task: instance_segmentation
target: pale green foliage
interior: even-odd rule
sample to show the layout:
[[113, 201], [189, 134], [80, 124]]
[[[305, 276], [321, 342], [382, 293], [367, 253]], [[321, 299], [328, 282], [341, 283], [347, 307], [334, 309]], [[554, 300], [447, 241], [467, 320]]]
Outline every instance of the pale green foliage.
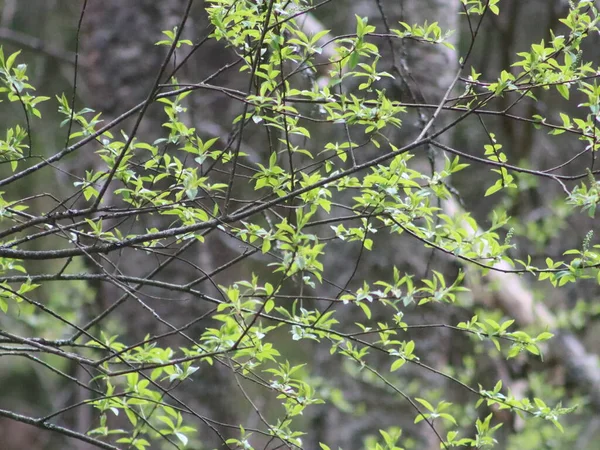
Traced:
[[[168, 437], [181, 448], [195, 448], [205, 432], [190, 424], [188, 410], [164, 393], [182, 383], [198, 382], [196, 377], [213, 364], [228, 364], [237, 377], [252, 380], [279, 402], [280, 408], [265, 418], [261, 431], [239, 428], [239, 436], [225, 441], [232, 448], [252, 449], [255, 437], [262, 435], [288, 447], [301, 447], [306, 428], [301, 416], [314, 405], [329, 401], [342, 409], [345, 401], [313, 384], [310, 358], [302, 364], [293, 364], [288, 346], [279, 343], [285, 333], [295, 347], [317, 342], [408, 401], [415, 423], [434, 428], [443, 423], [442, 447], [493, 448], [500, 425], [488, 411], [506, 409], [528, 420], [548, 421], [561, 430], [560, 417], [574, 410], [536, 398], [516, 398], [498, 382], [492, 390], [474, 386], [464, 373], [451, 380], [471, 393], [471, 406], [482, 412], [468, 424], [461, 423], [459, 404], [406, 395], [393, 378], [411, 364], [427, 370], [418, 340], [405, 338], [410, 326], [404, 310], [432, 303], [448, 307], [459, 303], [467, 291], [462, 270], [452, 277], [435, 270], [426, 275], [405, 273], [389, 266], [389, 276], [376, 280], [362, 279], [330, 300], [332, 306], [320, 308], [303, 301], [302, 292], [316, 292], [324, 282], [328, 240], [334, 239], [365, 252], [377, 250], [375, 234], [405, 235], [486, 274], [499, 262], [508, 262], [516, 273], [529, 273], [556, 286], [586, 278], [600, 279], [600, 245], [594, 245], [591, 232], [580, 249], [566, 249], [562, 260], [546, 259], [546, 264], [511, 259], [512, 236], [527, 233], [511, 227], [510, 218], [499, 208], [486, 229], [468, 213], [451, 216], [441, 210], [440, 201], [452, 198], [451, 176], [469, 169], [468, 156], [448, 149], [436, 171], [426, 172], [415, 162], [419, 147], [433, 143], [435, 135], [403, 146], [391, 139], [390, 131], [401, 127], [410, 107], [391, 97], [381, 83], [396, 76], [384, 66], [375, 36], [378, 30], [363, 17], [356, 17], [355, 33], [325, 42], [326, 30], [310, 37], [300, 26], [306, 2], [211, 0], [207, 10], [213, 27], [212, 36], [240, 56], [240, 72], [249, 78], [248, 93], [202, 83], [154, 96], [165, 108], [164, 137], [150, 144], [143, 136], [129, 137], [125, 131], [99, 131], [101, 115], [87, 108], [75, 112], [65, 94], [58, 97], [59, 111], [74, 126], [68, 141], [76, 146], [80, 139], [95, 139], [102, 168], [86, 170], [85, 178], [74, 183], [89, 209], [65, 233], [72, 254], [60, 254], [55, 258], [112, 252], [129, 246], [148, 253], [192, 240], [202, 248], [207, 230], [221, 230], [264, 256], [259, 275], [218, 286], [220, 297], [210, 297], [192, 285], [154, 284], [189, 294], [213, 306], [212, 323], [185, 348], [163, 348], [155, 335], [135, 344], [112, 332], [77, 332], [76, 342], [89, 347], [79, 356], [57, 350], [62, 358], [77, 358], [94, 369], [94, 385], [102, 391], [86, 402], [95, 409], [97, 425], [88, 436], [142, 450]], [[496, 79], [486, 83], [474, 67], [454, 110], [482, 109], [496, 98], [516, 94], [534, 100], [536, 90], [555, 90], [566, 100], [575, 89], [584, 100], [579, 106], [580, 118], [561, 113], [562, 124], [554, 124], [540, 115], [525, 119], [532, 126], [547, 127], [552, 135], [569, 133], [597, 152], [600, 87], [587, 77], [597, 71], [580, 49], [586, 34], [596, 30], [597, 12], [592, 2], [579, 1], [562, 21], [570, 32], [518, 54], [512, 68], [504, 68]], [[253, 160], [236, 145], [224, 147], [220, 136], [203, 136], [186, 121], [187, 97], [212, 88], [243, 103], [243, 111], [233, 120], [238, 127], [263, 126], [276, 138], [266, 157]], [[553, 336], [548, 330], [517, 330], [513, 319], [472, 316], [471, 320], [447, 327], [482, 341], [507, 358], [542, 355], [543, 344]], [[0, 311], [16, 321], [19, 306], [37, 286], [35, 276], [15, 286], [8, 275], [27, 272], [25, 261], [31, 256], [17, 236], [3, 233], [2, 253], [0, 268], [5, 279], [0, 296]], [[554, 178], [550, 174], [513, 166], [492, 132], [479, 155], [470, 159], [487, 164], [492, 182], [484, 196], [503, 195], [519, 188], [519, 173]], [[0, 52], [2, 88], [10, 101], [21, 101], [29, 113], [39, 116], [36, 104], [48, 98], [33, 96], [24, 64], [16, 65], [17, 52], [5, 59]], [[170, 226], [139, 231], [106, 223], [103, 214], [119, 210], [106, 199], [107, 183], [132, 217], [146, 213], [166, 217]], [[390, 39], [413, 39], [423, 44], [454, 46], [445, 41], [451, 32], [434, 24], [401, 24]], [[26, 128], [16, 124], [0, 142], [0, 156], [16, 174], [28, 149]], [[590, 171], [580, 184], [567, 191], [565, 202], [594, 215], [600, 196], [595, 174]], [[365, 440], [366, 450], [399, 450], [405, 446], [400, 428], [391, 428]], [[311, 122], [352, 129], [352, 136], [315, 143], [311, 135]], [[24, 203], [0, 195], [0, 217], [11, 227], [16, 216], [29, 220]], [[498, 15], [499, 1], [461, 1], [472, 21], [488, 10]], [[315, 82], [316, 56], [323, 54], [325, 46], [333, 47], [324, 84]], [[355, 323], [342, 327], [335, 306], [356, 309]], [[191, 41], [179, 40], [176, 28], [157, 44], [177, 48]], [[237, 164], [245, 164], [245, 178], [214, 176], [213, 166], [230, 175]], [[338, 207], [355, 220], [325, 221]], [[373, 354], [387, 357], [386, 373], [374, 363]], [[242, 182], [245, 207], [233, 200]], [[310, 117], [302, 104], [317, 105], [319, 113]], [[377, 154], [362, 164], [364, 146]], [[45, 249], [33, 256], [49, 260], [55, 257]], [[308, 71], [310, 85], [294, 76]], [[126, 417], [113, 428], [111, 416]], [[53, 221], [40, 221], [51, 231]]]

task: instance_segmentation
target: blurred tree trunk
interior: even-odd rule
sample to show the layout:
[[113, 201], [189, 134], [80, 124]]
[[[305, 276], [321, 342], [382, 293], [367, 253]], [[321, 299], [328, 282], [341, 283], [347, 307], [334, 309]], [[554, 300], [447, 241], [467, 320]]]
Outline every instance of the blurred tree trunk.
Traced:
[[[157, 2], [149, 0], [131, 2], [111, 1], [91, 1], [86, 14], [82, 50], [85, 60], [86, 97], [92, 108], [102, 111], [110, 118], [144, 99], [151, 88], [153, 79], [165, 53], [164, 48], [152, 45], [162, 31], [176, 26], [185, 1]], [[359, 436], [393, 425], [410, 426], [410, 422], [398, 423], [399, 416], [409, 419], [415, 414], [397, 414], [398, 408], [410, 408], [396, 398], [390, 400], [384, 389], [369, 387], [357, 376], [353, 385], [340, 386], [346, 400], [355, 406], [366, 405], [367, 415], [351, 417], [330, 406], [320, 409], [311, 420], [310, 440], [306, 448], [318, 448], [318, 441], [327, 442], [329, 446], [353, 450], [362, 447]], [[416, 101], [439, 102], [450, 85], [456, 70], [456, 58], [446, 47], [417, 44], [406, 40], [400, 45], [394, 43], [394, 67], [388, 67], [390, 50], [386, 43], [379, 43], [383, 54], [381, 65], [396, 77], [394, 89], [408, 102], [413, 95]], [[383, 32], [386, 27], [399, 28], [398, 22], [417, 23], [440, 21], [443, 30], [458, 30], [458, 0], [401, 1], [397, 2], [363, 0], [359, 2], [347, 2], [346, 14], [327, 15], [326, 23], [344, 27], [353, 24], [354, 14], [365, 16]], [[393, 264], [411, 273], [422, 273], [427, 270], [429, 254], [419, 243], [409, 241], [401, 248], [379, 250], [376, 255], [367, 255], [376, 272], [389, 271]], [[225, 395], [224, 381], [229, 378], [224, 375], [220, 380], [215, 378], [199, 383], [210, 387], [211, 393], [201, 393], [205, 405], [217, 410], [209, 412], [210, 417], [235, 423], [231, 411], [224, 411], [218, 400], [217, 391]], [[203, 69], [209, 73], [224, 64], [223, 53], [210, 50], [185, 76], [192, 77]], [[447, 349], [438, 342], [449, 342], [438, 333], [428, 338], [428, 360], [434, 366], [443, 366]], [[329, 349], [320, 348], [316, 354], [317, 366], [324, 368], [318, 375], [331, 380], [340, 368], [334, 361], [329, 361]], [[336, 284], [343, 285], [352, 267], [340, 267], [340, 261], [352, 261], [353, 254], [325, 263], [334, 268], [331, 272]], [[406, 140], [418, 133], [427, 112], [421, 111], [423, 117], [412, 115], [397, 138]], [[194, 126], [228, 127], [227, 112], [217, 110], [213, 118], [200, 117]], [[160, 112], [151, 110], [143, 128], [144, 138], [159, 131], [162, 118]], [[168, 276], [192, 279], [198, 277], [186, 266], [171, 264]], [[206, 245], [203, 251], [205, 261], [196, 261], [201, 267], [214, 266], [214, 251], [208, 258]], [[429, 447], [440, 445], [428, 430], [421, 435]], [[202, 16], [197, 10], [192, 17], [194, 30], [202, 29]], [[111, 296], [112, 287], [97, 287], [100, 296]], [[431, 321], [439, 318], [438, 311], [431, 311]], [[368, 407], [375, 404], [387, 403], [385, 408]], [[147, 332], [152, 325], [148, 323], [139, 327]], [[199, 111], [204, 105], [195, 105], [192, 113]], [[427, 155], [422, 155], [422, 164], [428, 164]], [[361, 273], [361, 278], [369, 278], [369, 274]], [[100, 298], [98, 302], [106, 304], [106, 299]], [[352, 317], [347, 316], [348, 323], [352, 323]], [[163, 310], [159, 304], [156, 311]], [[339, 11], [339, 2], [334, 7]]]
[[[151, 89], [168, 47], [154, 45], [161, 38], [163, 30], [172, 30], [180, 21], [187, 2], [183, 0], [157, 2], [153, 0], [130, 1], [114, 0], [91, 0], [85, 15], [81, 45], [85, 91], [81, 92], [86, 105], [102, 113], [105, 121], [111, 120], [129, 108], [145, 100]], [[177, 397], [203, 416], [223, 424], [239, 425], [240, 408], [232, 399], [233, 381], [230, 369], [216, 363], [213, 367], [203, 366], [189, 382], [175, 391]], [[155, 278], [185, 284], [203, 276], [227, 260], [231, 253], [222, 248], [219, 239], [208, 240], [201, 248], [194, 244], [166, 267]], [[144, 288], [140, 295], [159, 316], [175, 326], [180, 326], [208, 312], [208, 306], [199, 304], [194, 300], [180, 298], [181, 294]], [[129, 298], [127, 306], [119, 310], [119, 315], [124, 321], [129, 337], [133, 340], [143, 339], [146, 334], [154, 335], [171, 330]], [[210, 41], [199, 57], [186, 66], [185, 72], [177, 74], [178, 79], [185, 78], [197, 82], [207, 70], [220, 68], [228, 53]], [[134, 276], [146, 276], [167, 258], [152, 258], [145, 254], [128, 253], [114, 261], [115, 267]], [[149, 142], [164, 134], [162, 124], [166, 119], [160, 103], [151, 106], [138, 133], [139, 139]], [[196, 40], [207, 26], [202, 2], [197, 2], [186, 24]], [[96, 286], [99, 311], [104, 310], [124, 293], [114, 286], [104, 284]], [[223, 442], [207, 427], [202, 428], [200, 423], [198, 428], [203, 448], [214, 448]], [[131, 226], [151, 227], [159, 221], [168, 222], [168, 217], [153, 217], [144, 223]], [[93, 154], [88, 161], [77, 160], [78, 167], [102, 163]], [[201, 329], [192, 327], [185, 332], [194, 340], [200, 333]], [[212, 109], [214, 113], [206, 122], [223, 115], [220, 111]], [[177, 346], [177, 338], [160, 344]], [[197, 129], [203, 130], [203, 123], [197, 123]], [[204, 320], [199, 326], [207, 326]], [[225, 435], [227, 430], [219, 429]]]
[[[416, 413], [408, 403], [368, 374], [357, 370], [351, 375], [348, 368], [340, 366], [336, 358], [331, 356], [327, 346], [318, 346], [315, 354], [317, 374], [333, 398], [341, 391], [344, 401], [336, 404], [313, 408], [307, 448], [318, 448], [318, 442], [324, 442], [332, 448], [355, 450], [363, 448], [363, 439], [368, 435], [379, 436], [378, 430], [399, 425], [403, 430], [400, 446], [406, 437], [416, 438], [421, 448], [431, 450], [439, 448], [439, 439], [427, 428], [420, 425], [415, 427], [412, 422]], [[394, 75], [394, 79], [387, 91], [397, 93], [397, 101], [439, 103], [452, 83], [458, 69], [456, 53], [446, 47], [420, 44], [407, 39], [393, 42], [393, 59], [389, 42], [377, 41], [382, 56], [378, 68]], [[438, 22], [443, 31], [456, 30], [451, 42], [457, 45], [459, 22], [459, 0], [395, 1], [364, 0], [360, 2], [347, 2], [347, 9], [341, 8], [338, 2], [330, 8], [348, 13], [333, 15], [323, 14], [324, 28], [333, 28], [336, 33], [352, 33], [354, 25], [354, 15], [369, 18], [369, 24], [375, 25], [380, 33], [387, 32], [386, 28], [401, 29], [400, 21], [413, 24]], [[424, 276], [433, 268], [455, 274], [456, 270], [441, 261], [431, 262], [431, 252], [407, 235], [394, 240], [394, 246], [386, 245], [388, 232], [384, 231], [377, 235], [370, 235], [375, 241], [373, 252], [364, 252], [359, 263], [356, 282], [372, 279], [385, 273], [389, 275], [395, 265], [402, 272]], [[438, 369], [448, 363], [450, 336], [444, 331], [429, 332], [417, 337], [411, 335], [419, 345], [419, 356], [424, 355], [423, 361]], [[344, 286], [352, 272], [357, 256], [330, 250], [334, 243], [328, 244], [325, 267], [330, 267], [331, 277], [337, 286]], [[431, 114], [431, 110], [413, 111], [403, 118], [403, 127], [392, 139], [395, 145], [402, 147], [416, 137]], [[422, 370], [407, 366], [396, 380], [399, 389], [413, 395], [404, 388], [415, 380], [423, 390], [444, 387], [444, 381]], [[448, 322], [449, 309], [420, 307], [417, 311], [410, 307], [405, 310], [407, 321], [414, 323]], [[417, 164], [426, 166], [436, 159], [432, 149], [422, 149], [417, 152]], [[360, 312], [353, 308], [341, 308], [336, 316], [351, 325]], [[451, 142], [451, 134], [447, 133], [440, 138], [443, 142]], [[441, 126], [445, 119], [443, 115], [436, 121], [436, 127]], [[389, 323], [390, 317], [380, 317], [381, 321]]]

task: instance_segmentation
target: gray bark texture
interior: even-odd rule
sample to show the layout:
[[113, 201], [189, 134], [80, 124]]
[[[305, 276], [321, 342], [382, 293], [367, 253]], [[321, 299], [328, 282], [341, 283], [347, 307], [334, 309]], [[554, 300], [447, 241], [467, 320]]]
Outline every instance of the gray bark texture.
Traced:
[[[327, 347], [319, 347], [315, 353], [317, 374], [330, 391], [342, 391], [348, 409], [326, 406], [314, 408], [307, 448], [318, 448], [318, 442], [327, 442], [344, 449], [354, 450], [362, 448], [365, 436], [378, 434], [378, 430], [398, 426], [403, 429], [403, 436], [415, 438], [420, 448], [439, 449], [439, 440], [430, 430], [412, 423], [415, 412], [409, 404], [388, 387], [375, 382], [369, 374], [347, 366], [331, 355]], [[372, 236], [375, 242], [372, 252], [348, 254], [347, 246], [336, 247], [336, 243], [329, 244], [325, 257], [330, 276], [336, 285], [360, 287], [363, 280], [372, 280], [389, 274], [394, 265], [404, 272], [424, 276], [432, 267], [455, 276], [457, 269], [443, 260], [432, 260], [431, 252], [409, 236], [395, 236], [384, 233]], [[387, 89], [396, 93], [397, 100], [435, 104], [440, 102], [451, 85], [458, 68], [456, 54], [447, 47], [418, 44], [408, 40], [393, 43], [393, 52], [386, 41], [377, 41], [382, 56], [379, 68], [395, 75]], [[321, 14], [327, 18], [325, 28], [332, 28], [335, 33], [350, 33], [354, 15], [369, 18], [369, 24], [375, 25], [380, 33], [387, 32], [386, 27], [398, 29], [400, 21], [410, 24], [439, 21], [442, 30], [458, 30], [458, 1], [374, 1], [346, 2], [343, 8], [348, 14], [333, 14], [324, 9]], [[427, 355], [423, 361], [432, 366], [440, 369], [451, 361], [452, 347], [459, 345], [446, 330], [410, 334], [410, 338], [419, 343], [420, 352]], [[426, 390], [445, 387], [445, 381], [417, 367], [404, 367], [402, 376], [395, 379], [395, 385], [410, 395], [410, 388]], [[431, 116], [432, 110], [423, 110], [404, 116], [402, 129], [392, 139], [396, 146], [407, 144], [418, 135], [424, 123]], [[413, 323], [454, 322], [453, 313], [441, 308], [419, 307], [418, 311], [409, 307], [405, 312], [407, 319]], [[417, 164], [426, 169], [437, 156], [422, 148], [417, 155]], [[335, 316], [351, 325], [360, 313], [352, 309], [340, 309]], [[381, 370], [385, 370], [389, 364], [385, 355], [381, 355]], [[450, 132], [440, 137], [443, 142], [450, 142], [452, 138]], [[443, 124], [446, 119], [442, 116], [437, 120], [434, 128]], [[377, 318], [385, 323], [389, 318], [384, 313]], [[356, 266], [355, 278], [348, 280]], [[337, 10], [341, 2], [330, 6]], [[458, 35], [451, 39], [456, 45]]]
[[[82, 48], [87, 102], [110, 118], [145, 99], [164, 56], [164, 48], [152, 45], [161, 30], [173, 28], [177, 23], [185, 2], [125, 2], [115, 1], [92, 1], [86, 14]], [[397, 414], [410, 406], [390, 394], [384, 386], [374, 387], [351, 368], [341, 368], [336, 359], [330, 359], [327, 348], [318, 348], [315, 354], [317, 375], [332, 384], [327, 388], [341, 390], [347, 403], [356, 411], [364, 408], [365, 414], [349, 414], [331, 406], [316, 409], [310, 423], [307, 448], [317, 448], [320, 441], [349, 450], [362, 447], [361, 437], [388, 426], [401, 425], [410, 436], [413, 413]], [[434, 103], [440, 101], [454, 78], [457, 63], [455, 55], [444, 47], [418, 44], [408, 41], [401, 46], [394, 44], [393, 57], [388, 43], [378, 42], [382, 52], [382, 66], [396, 77], [390, 86], [401, 100]], [[394, 238], [392, 246], [384, 245], [389, 237], [381, 236], [374, 252], [357, 261], [357, 255], [338, 253], [332, 243], [324, 261], [328, 278], [337, 286], [369, 279], [390, 271], [394, 264], [409, 273], [424, 274], [428, 269], [431, 253], [409, 237]], [[383, 31], [386, 27], [399, 28], [398, 22], [419, 23], [444, 19], [440, 26], [445, 30], [457, 30], [458, 1], [342, 2], [336, 1], [329, 7], [337, 9], [344, 3], [343, 14], [330, 15], [325, 7], [322, 14], [328, 16], [327, 25], [342, 33], [353, 31], [347, 25], [353, 23], [354, 14], [369, 17], [369, 21]], [[211, 417], [235, 423], [235, 414], [218, 399], [227, 399], [227, 391], [231, 391], [228, 377], [216, 370], [215, 375], [205, 374], [198, 378], [195, 396]], [[195, 104], [190, 113], [198, 127], [220, 131], [227, 128], [232, 113], [218, 109], [224, 102], [211, 103], [212, 96], [203, 96], [202, 104]], [[188, 81], [200, 80], [202, 74], [209, 74], [227, 63], [224, 52], [217, 45], [200, 51], [183, 74]], [[161, 295], [162, 300], [147, 302], [159, 315], [176, 325], [197, 309], [178, 299], [165, 300], [166, 293], [148, 292], [148, 295]], [[427, 363], [441, 367], [447, 360], [450, 341], [445, 332], [420, 336], [421, 351], [428, 353]], [[218, 255], [228, 252], [221, 240], [216, 239], [209, 246], [203, 246], [203, 255], [186, 254], [182, 256], [205, 269], [218, 266]], [[155, 317], [143, 311], [130, 299], [122, 314], [143, 333], [156, 327]], [[398, 144], [415, 136], [431, 111], [424, 111], [407, 117], [402, 132], [397, 135]], [[194, 268], [175, 262], [163, 271], [165, 279], [192, 280], [200, 275]], [[125, 254], [119, 262], [127, 271], [141, 274], [151, 270], [144, 255]], [[413, 370], [397, 381], [401, 384], [424, 376], [419, 385], [439, 386], [440, 380], [421, 370]], [[164, 117], [156, 110], [151, 110], [141, 129], [146, 136], [156, 134]], [[442, 319], [439, 309], [430, 308], [414, 316], [426, 323]], [[414, 435], [431, 449], [437, 445], [435, 437], [421, 427]], [[187, 29], [202, 30], [205, 23], [200, 8], [192, 17]], [[108, 305], [106, 297], [117, 297], [114, 287], [99, 286], [99, 302]], [[268, 152], [256, 151], [252, 157], [265, 161], [268, 157]], [[342, 316], [352, 325], [354, 312], [341, 311]], [[348, 280], [355, 263], [359, 272], [355, 279]], [[428, 154], [419, 156], [421, 164], [428, 165]], [[244, 143], [253, 146], [252, 137]], [[215, 114], [206, 117], [207, 110]], [[446, 265], [446, 270], [457, 271]], [[157, 332], [166, 330], [161, 326]], [[136, 336], [136, 329], [130, 330]]]
[[[149, 94], [168, 47], [154, 45], [163, 30], [172, 30], [180, 21], [187, 2], [182, 0], [154, 1], [91, 0], [85, 15], [81, 41], [83, 92], [84, 103], [102, 113], [105, 120], [111, 120], [131, 107], [145, 100]], [[220, 237], [211, 235], [202, 247], [194, 246], [183, 252], [178, 252], [177, 246], [164, 252], [164, 257], [150, 257], [142, 252], [124, 252], [108, 264], [98, 260], [105, 268], [143, 278], [163, 264], [155, 279], [184, 284], [196, 280], [238, 254], [224, 246]], [[160, 289], [143, 289], [138, 297], [145, 305], [131, 297], [118, 310], [118, 316], [131, 341], [143, 339], [146, 334], [155, 335], [171, 331], [172, 327], [180, 327], [208, 312], [209, 307], [181, 294]], [[196, 373], [192, 380], [174, 391], [177, 397], [203, 416], [218, 423], [236, 426], [243, 421], [232, 395], [236, 388], [229, 367], [217, 363]], [[231, 55], [210, 40], [177, 75], [179, 81], [198, 82], [231, 60]], [[213, 95], [203, 96], [189, 112], [188, 120], [192, 121], [201, 132], [207, 128], [216, 135], [224, 133], [218, 124], [230, 122], [230, 112]], [[141, 139], [152, 142], [156, 138], [167, 133], [161, 126], [167, 119], [158, 103], [150, 108], [138, 132]], [[202, 2], [196, 2], [186, 25], [187, 32], [196, 40], [207, 35], [207, 23]], [[111, 285], [96, 285], [98, 311], [105, 310], [125, 293]], [[203, 448], [212, 448], [223, 444], [222, 440], [203, 421], [198, 421], [198, 429]], [[169, 218], [151, 217], [140, 223], [131, 223], [132, 229], [167, 225]], [[211, 322], [202, 321], [185, 331], [192, 340]], [[78, 167], [92, 166], [102, 162], [90, 155], [90, 160], [77, 159]], [[162, 345], [191, 345], [179, 337], [164, 341]], [[214, 425], [224, 437], [229, 430]], [[169, 255], [176, 255], [176, 259], [166, 264]], [[207, 292], [215, 293], [211, 286], [203, 286]], [[171, 72], [175, 66], [169, 65], [167, 73]]]

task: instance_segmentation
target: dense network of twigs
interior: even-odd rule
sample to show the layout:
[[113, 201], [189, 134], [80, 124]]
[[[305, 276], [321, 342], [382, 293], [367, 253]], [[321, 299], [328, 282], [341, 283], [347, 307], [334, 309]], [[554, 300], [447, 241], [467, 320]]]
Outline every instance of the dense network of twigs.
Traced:
[[[594, 213], [600, 197], [596, 166], [598, 105], [597, 68], [585, 58], [581, 45], [597, 28], [597, 10], [590, 0], [571, 5], [563, 21], [564, 32], [520, 55], [494, 79], [484, 80], [469, 59], [487, 17], [499, 13], [498, 1], [462, 0], [459, 13], [469, 33], [468, 45], [456, 46], [456, 37], [436, 24], [391, 23], [385, 12], [386, 2], [377, 2], [377, 27], [357, 15], [354, 32], [336, 35], [314, 19], [331, 1], [222, 0], [205, 2], [211, 27], [203, 32], [187, 28], [193, 1], [188, 0], [177, 27], [165, 33], [157, 48], [165, 56], [144, 101], [116, 117], [104, 119], [99, 112], [77, 107], [78, 55], [49, 50], [52, 57], [75, 58], [74, 93], [56, 97], [68, 136], [66, 146], [49, 155], [33, 138], [41, 116], [38, 104], [55, 100], [35, 94], [21, 56], [0, 54], [1, 95], [22, 109], [22, 119], [0, 142], [0, 156], [5, 164], [0, 201], [0, 358], [22, 358], [81, 393], [80, 399], [37, 418], [0, 408], [0, 415], [105, 449], [156, 448], [163, 442], [175, 448], [200, 448], [215, 437], [221, 448], [302, 448], [308, 428], [301, 414], [327, 401], [327, 382], [311, 377], [315, 362], [303, 349], [322, 346], [341, 367], [339, 377], [361, 377], [409, 404], [411, 418], [435, 435], [442, 447], [493, 445], [497, 427], [491, 414], [460, 419], [463, 406], [408, 392], [399, 381], [407, 366], [449, 381], [466, 392], [469, 405], [509, 410], [532, 420], [548, 420], [560, 428], [559, 418], [572, 410], [510, 393], [502, 383], [482, 388], [473, 380], [433, 366], [410, 332], [429, 328], [490, 341], [503, 356], [539, 355], [554, 323], [543, 306], [523, 305], [543, 319], [537, 328], [511, 331], [514, 319], [494, 320], [473, 315], [457, 324], [423, 323], [409, 317], [411, 311], [434, 303], [470, 310], [460, 299], [468, 295], [464, 277], [491, 274], [522, 274], [560, 286], [586, 278], [600, 279], [600, 254], [590, 232], [580, 248], [565, 248], [565, 259], [514, 257], [510, 217], [500, 210], [484, 229], [462, 207], [450, 177], [457, 172], [487, 170], [485, 196], [507, 195], [519, 189], [518, 176], [527, 175], [557, 185], [570, 214]], [[510, 160], [486, 121], [501, 117], [557, 135], [563, 134], [586, 147], [553, 168], [530, 167]], [[406, 57], [405, 45], [429, 46], [453, 57], [453, 72], [435, 102], [427, 102]], [[206, 401], [190, 398], [188, 386], [219, 378], [210, 371], [228, 376], [230, 400], [256, 418], [251, 424], [222, 422], [206, 414]], [[399, 239], [411, 239], [430, 259], [432, 254], [466, 269], [442, 272], [427, 266], [426, 273], [407, 273], [385, 261], [386, 270], [370, 271], [374, 251], [388, 258]], [[232, 113], [231, 126], [218, 136], [200, 132], [190, 120], [191, 97], [215, 95], [221, 108]], [[528, 116], [513, 112], [548, 89], [568, 100], [573, 91], [581, 99], [578, 116], [560, 113], [562, 123], [538, 114]], [[207, 42], [217, 40], [232, 60], [201, 81], [183, 79], [182, 71]], [[457, 148], [449, 136], [468, 120], [482, 127], [489, 141], [481, 148]], [[365, 448], [400, 448], [401, 438], [382, 430], [383, 443], [368, 441]], [[93, 421], [83, 430], [67, 419], [85, 408], [93, 410]], [[149, 139], [143, 124], [154, 119], [160, 106], [162, 129]], [[504, 307], [520, 326], [530, 326], [518, 310]], [[78, 29], [86, 26], [84, 1]], [[410, 121], [413, 133], [402, 133]], [[523, 283], [515, 276], [505, 283]]]

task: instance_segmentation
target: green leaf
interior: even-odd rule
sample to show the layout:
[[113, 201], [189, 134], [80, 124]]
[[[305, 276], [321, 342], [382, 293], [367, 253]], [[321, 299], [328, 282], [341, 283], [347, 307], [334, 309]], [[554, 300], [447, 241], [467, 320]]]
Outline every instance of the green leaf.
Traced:
[[275, 305], [275, 301], [274, 303], [273, 299], [269, 299], [265, 304], [264, 310], [268, 315]]
[[393, 362], [390, 368], [390, 372], [394, 372], [395, 371], [402, 367], [406, 362], [407, 361], [403, 358], [398, 358], [397, 360]]
[[362, 309], [367, 319], [370, 319], [371, 317], [371, 311], [369, 307], [366, 303], [362, 302], [357, 302], [358, 306]]
[[567, 100], [569, 100], [569, 89], [567, 85], [565, 84], [559, 84], [555, 86], [557, 90], [561, 95], [563, 97]]

